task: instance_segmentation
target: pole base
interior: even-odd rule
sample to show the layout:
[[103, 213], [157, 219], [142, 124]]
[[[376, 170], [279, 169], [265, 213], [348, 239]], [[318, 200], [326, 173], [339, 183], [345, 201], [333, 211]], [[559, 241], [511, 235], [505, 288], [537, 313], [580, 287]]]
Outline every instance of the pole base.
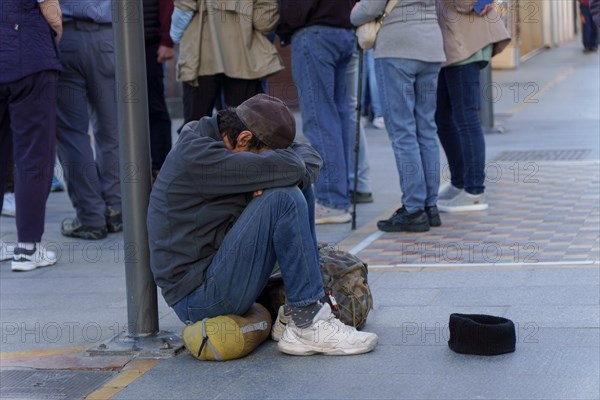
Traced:
[[156, 334], [142, 337], [135, 337], [129, 336], [125, 331], [108, 341], [86, 351], [88, 356], [117, 356], [130, 355], [139, 358], [170, 358], [175, 356], [183, 350], [184, 346], [182, 339], [177, 335], [165, 331], [161, 331]]
[[484, 135], [485, 134], [500, 134], [507, 133], [507, 131], [503, 126], [499, 125], [494, 125], [496, 126], [484, 126], [482, 127]]

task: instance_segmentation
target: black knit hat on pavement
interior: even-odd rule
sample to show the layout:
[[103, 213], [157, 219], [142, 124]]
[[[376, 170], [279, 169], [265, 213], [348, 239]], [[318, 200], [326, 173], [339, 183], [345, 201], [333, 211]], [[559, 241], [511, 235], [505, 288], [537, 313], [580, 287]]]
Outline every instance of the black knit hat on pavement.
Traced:
[[294, 141], [296, 130], [296, 126], [294, 117], [290, 110], [280, 99], [264, 94], [258, 94], [245, 101], [236, 108], [236, 114], [251, 132], [260, 140], [268, 146], [275, 149], [288, 147]]
[[460, 314], [454, 313], [450, 315], [449, 325], [450, 335], [448, 343], [449, 347], [455, 352], [464, 354], [487, 355], [496, 355], [513, 352], [515, 351], [516, 336], [514, 323], [510, 320], [505, 318], [488, 315], [472, 314]]

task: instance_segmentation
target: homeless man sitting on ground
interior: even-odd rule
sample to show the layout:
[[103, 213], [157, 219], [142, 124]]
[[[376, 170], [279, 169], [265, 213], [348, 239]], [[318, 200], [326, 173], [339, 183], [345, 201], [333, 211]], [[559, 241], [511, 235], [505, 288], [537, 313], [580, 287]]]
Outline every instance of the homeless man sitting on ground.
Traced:
[[344, 324], [334, 317], [328, 304], [318, 301], [325, 296], [320, 271], [314, 224], [314, 197], [311, 185], [317, 178], [322, 162], [317, 152], [310, 146], [293, 142], [295, 135], [295, 120], [289, 109], [278, 99], [260, 93], [239, 106], [219, 111], [216, 117], [205, 117], [187, 124], [165, 162], [151, 193], [147, 222], [150, 245], [152, 271], [165, 299], [181, 320], [194, 322], [207, 318], [229, 314], [243, 315], [256, 300], [266, 285], [275, 263], [279, 261], [287, 298], [284, 315], [273, 325], [281, 327], [282, 319], [289, 320], [284, 330], [279, 328], [278, 347], [282, 352], [297, 355], [324, 354], [358, 354], [370, 351], [376, 346], [378, 338], [375, 334], [362, 332]]

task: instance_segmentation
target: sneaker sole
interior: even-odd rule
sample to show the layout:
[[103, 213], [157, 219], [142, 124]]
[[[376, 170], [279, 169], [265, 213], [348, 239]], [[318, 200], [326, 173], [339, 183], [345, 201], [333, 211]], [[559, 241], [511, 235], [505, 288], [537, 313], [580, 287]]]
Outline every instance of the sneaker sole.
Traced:
[[312, 346], [304, 344], [294, 344], [281, 339], [278, 343], [278, 349], [283, 353], [292, 355], [303, 356], [318, 354], [331, 355], [354, 355], [367, 353], [373, 350], [376, 346], [378, 342], [377, 336], [376, 338], [362, 347], [358, 347], [346, 349], [340, 348], [324, 349], [316, 346]]
[[54, 265], [56, 263], [47, 263], [39, 264], [32, 261], [16, 261], [18, 262], [13, 261], [11, 264], [11, 270], [14, 272], [26, 272], [34, 270], [38, 268], [46, 267]]
[[112, 224], [107, 224], [107, 232], [110, 233], [115, 233], [122, 232], [123, 229], [123, 225], [122, 224], [118, 225]]
[[432, 223], [431, 219], [429, 223], [430, 227], [440, 227], [442, 225], [441, 220], [434, 220]]
[[440, 205], [438, 202], [438, 210], [441, 212], [451, 213], [456, 212], [480, 211], [482, 211], [488, 209], [488, 204], [469, 205], [461, 206], [446, 206]]
[[419, 225], [389, 226], [390, 227], [385, 226], [381, 226], [380, 227], [378, 223], [378, 229], [384, 232], [426, 232], [430, 230], [430, 225], [428, 221], [426, 224]]
[[3, 210], [1, 213], [2, 216], [12, 217], [16, 217], [16, 212], [7, 211]]
[[61, 234], [66, 237], [70, 237], [87, 240], [101, 240], [106, 238], [107, 236], [107, 232], [106, 234], [86, 233], [75, 233], [63, 231], [61, 229]]
[[315, 220], [315, 225], [326, 224], [331, 224], [346, 223], [350, 222], [352, 218], [350, 214], [344, 214], [346, 215], [334, 216], [320, 218]]

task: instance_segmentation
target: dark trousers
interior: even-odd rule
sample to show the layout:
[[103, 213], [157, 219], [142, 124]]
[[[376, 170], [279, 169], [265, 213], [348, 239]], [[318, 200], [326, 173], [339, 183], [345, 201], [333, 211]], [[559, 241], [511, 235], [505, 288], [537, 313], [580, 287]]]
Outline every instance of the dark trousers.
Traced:
[[580, 8], [582, 23], [582, 39], [584, 48], [590, 50], [598, 48], [598, 29], [595, 23], [592, 18], [591, 12], [589, 7], [580, 4]]
[[[5, 176], [4, 188], [3, 192], [6, 193], [10, 193], [14, 192], [14, 162], [12, 156], [12, 148], [10, 148], [10, 156], [8, 160], [8, 168], [6, 169]], [[2, 153], [2, 157], [4, 157], [4, 153]], [[0, 192], [0, 195], [2, 195], [2, 192]]]
[[[76, 21], [64, 24], [63, 36], [60, 44], [62, 69], [58, 86], [57, 134], [58, 152], [68, 189], [68, 193], [78, 218], [83, 225], [98, 227], [106, 225], [105, 214], [107, 207], [121, 211], [121, 196], [119, 172], [119, 142], [117, 118], [115, 71], [113, 45], [113, 32], [111, 24], [98, 24], [86, 21]], [[91, 122], [94, 140], [92, 148], [88, 131]]]
[[171, 121], [165, 101], [164, 86], [164, 79], [163, 65], [157, 61], [157, 51], [160, 44], [146, 45], [146, 63], [148, 103], [150, 138], [152, 165], [152, 170], [160, 170], [172, 146], [171, 135]]
[[[56, 110], [58, 73], [54, 71], [43, 71], [25, 77], [15, 82], [0, 84], [0, 193], [4, 193], [6, 176], [10, 167], [12, 151], [16, 168], [14, 172], [16, 208], [16, 222], [19, 242], [30, 243], [40, 242], [44, 229], [46, 203], [50, 188], [55, 160], [56, 142]], [[0, 210], [3, 204], [3, 196], [0, 196]]]
[[438, 130], [438, 136], [447, 158], [451, 175], [451, 182], [453, 186], [460, 188], [472, 194], [479, 194], [484, 192], [485, 168], [485, 142], [479, 116], [480, 104], [480, 73], [479, 62], [462, 65], [445, 67], [441, 69], [438, 81], [436, 114], [435, 118]]
[[238, 79], [228, 77], [223, 74], [217, 74], [219, 75], [203, 76], [198, 77], [199, 86], [195, 87], [183, 82], [183, 91], [184, 123], [191, 121], [197, 120], [205, 116], [210, 116], [221, 93], [223, 93], [224, 97], [225, 106], [235, 107], [256, 94], [263, 93], [262, 82], [258, 79], [254, 80]]

